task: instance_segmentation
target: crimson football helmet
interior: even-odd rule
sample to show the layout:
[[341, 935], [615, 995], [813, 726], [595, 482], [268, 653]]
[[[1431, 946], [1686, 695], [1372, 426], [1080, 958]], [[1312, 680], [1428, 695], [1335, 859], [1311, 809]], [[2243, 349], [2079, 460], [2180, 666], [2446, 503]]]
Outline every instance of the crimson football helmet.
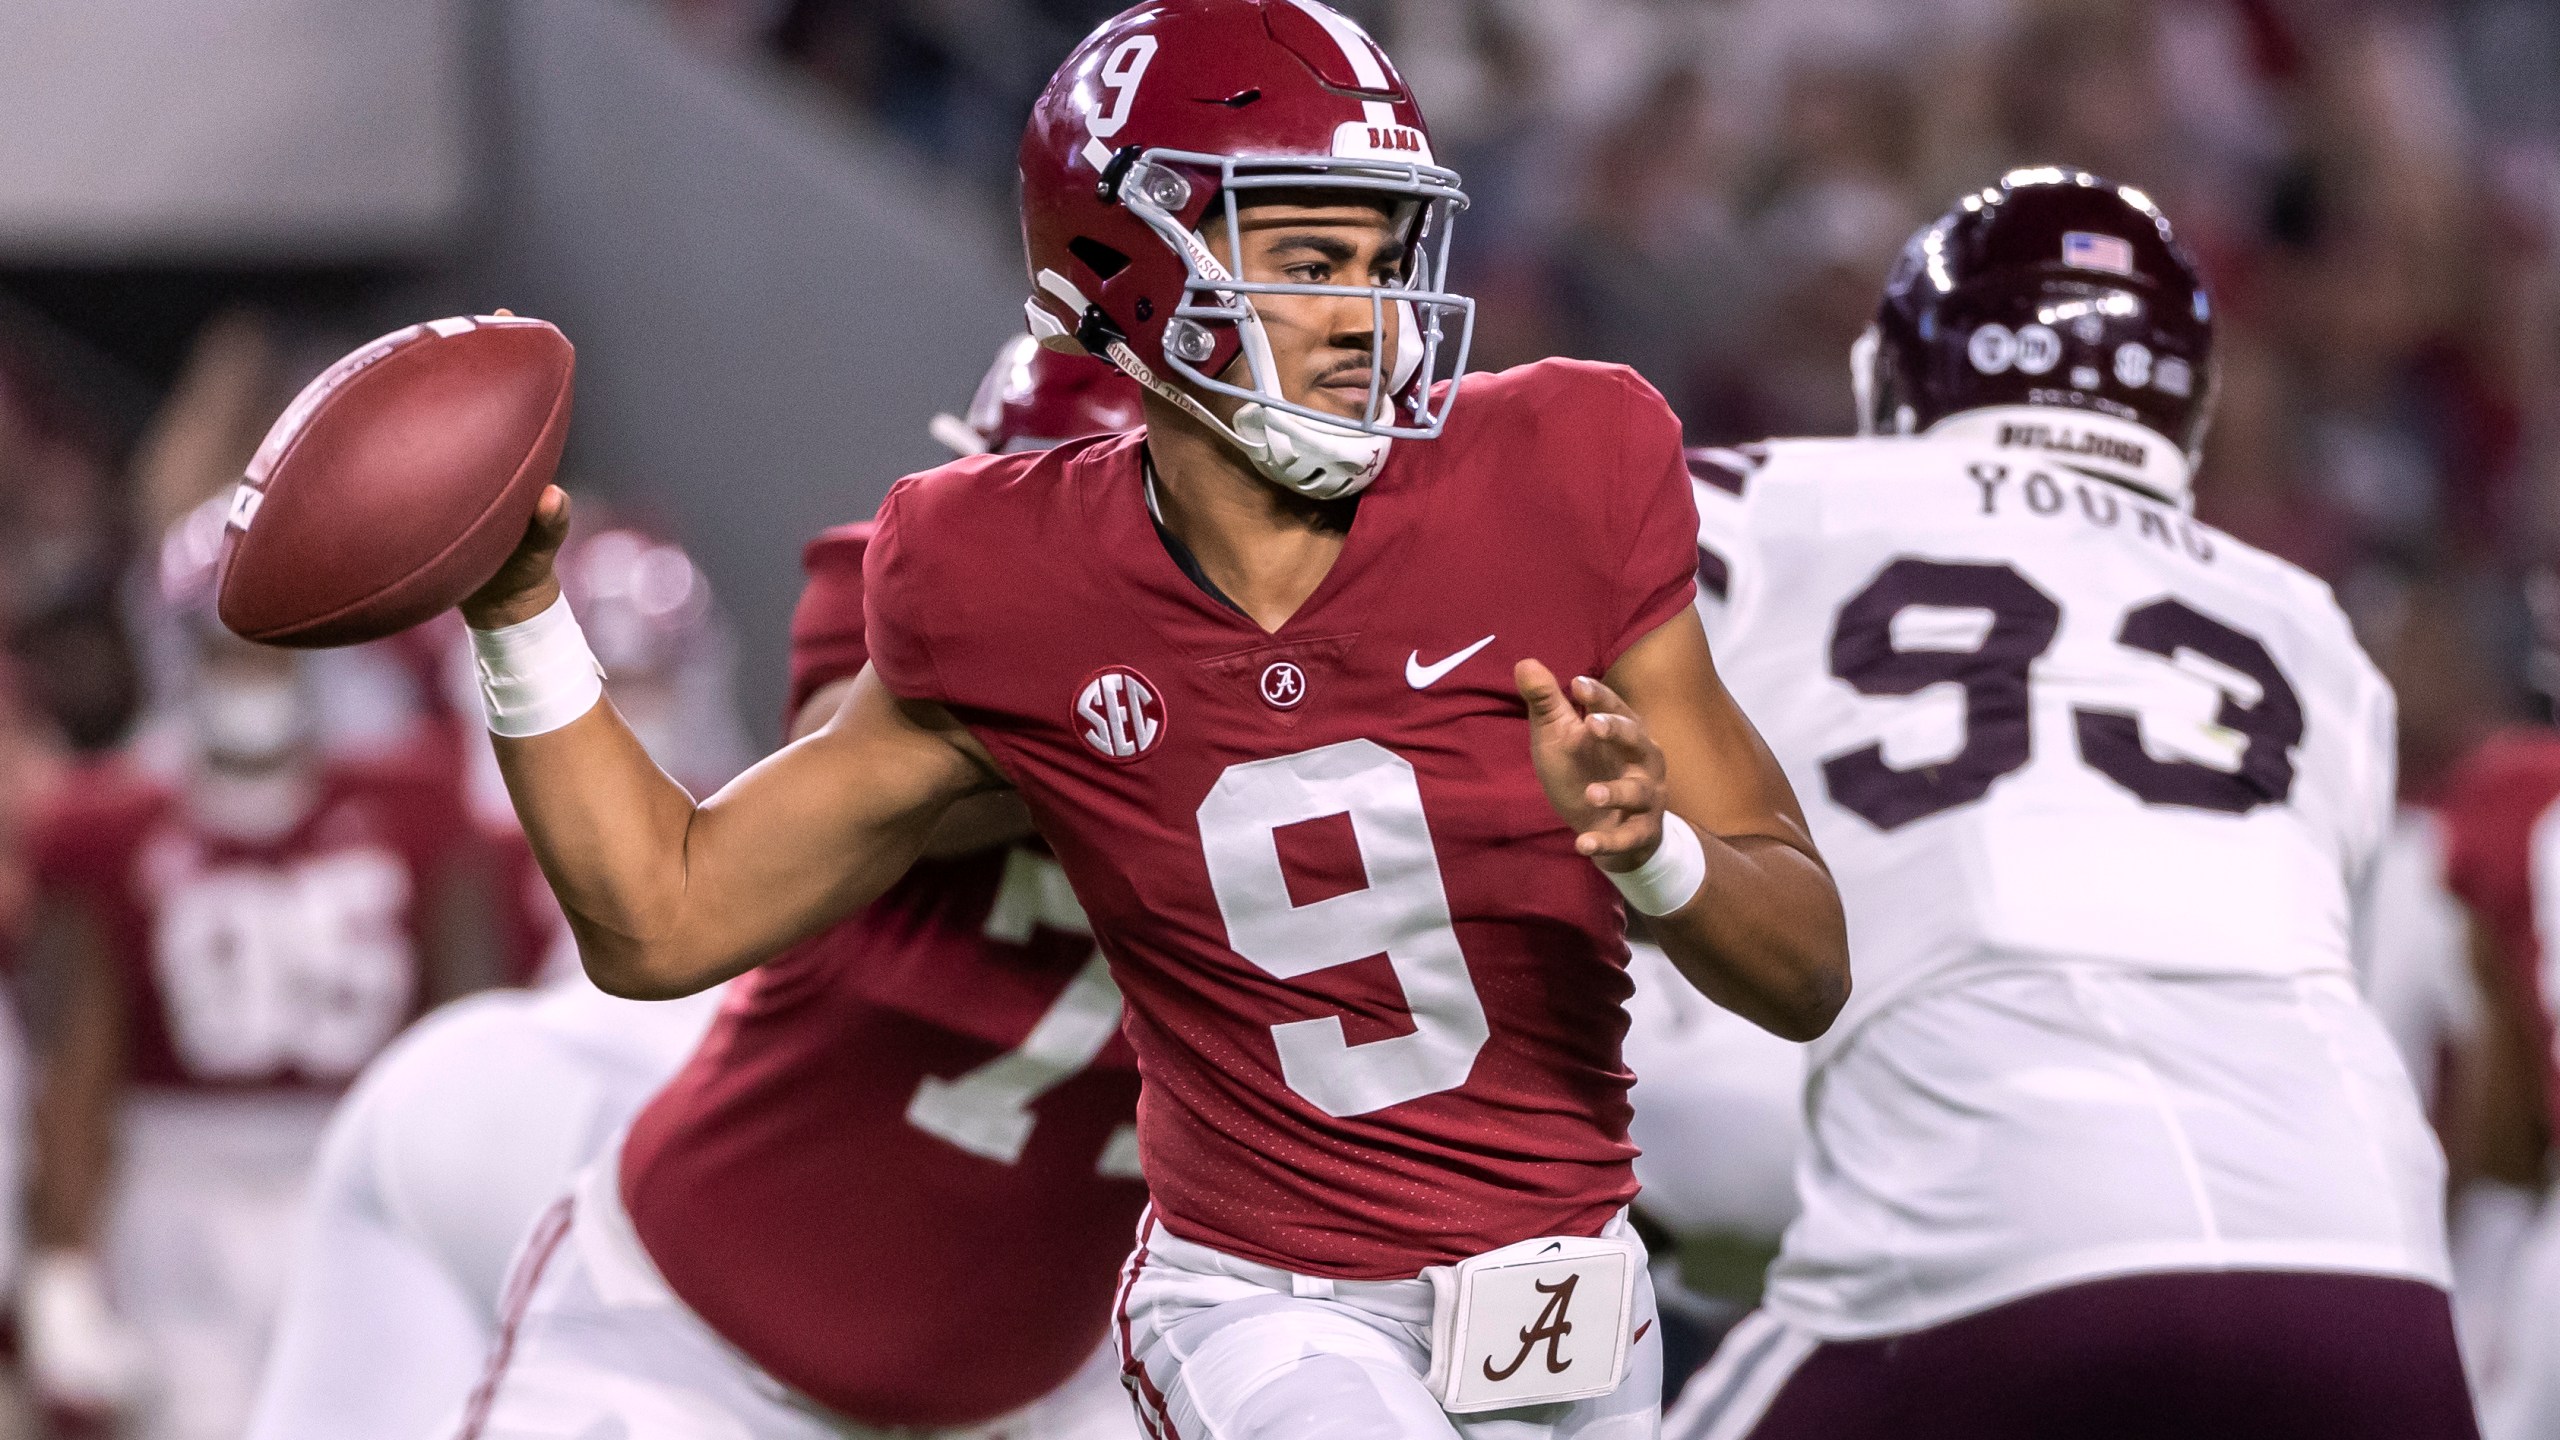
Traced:
[[1105, 361], [1044, 348], [1026, 334], [1005, 341], [977, 389], [965, 416], [935, 415], [930, 426], [932, 435], [958, 455], [1044, 450], [1075, 437], [1133, 429], [1145, 421], [1139, 388]]
[[2047, 167], [2015, 170], [1971, 196], [1911, 238], [1888, 280], [1876, 318], [1852, 354], [1862, 432], [1890, 434], [1925, 431], [1949, 415], [1992, 406], [2029, 404], [2078, 409], [2131, 421], [2172, 440], [2194, 460], [2209, 420], [2214, 386], [2212, 306], [2200, 274], [2154, 202], [2142, 192], [2081, 171]]
[[[1046, 346], [1096, 354], [1233, 442], [1274, 482], [1319, 499], [1352, 494], [1376, 477], [1393, 439], [1437, 437], [1454, 401], [1472, 332], [1473, 301], [1445, 289], [1451, 221], [1466, 202], [1456, 173], [1436, 164], [1420, 108], [1385, 53], [1354, 23], [1317, 0], [1148, 0], [1100, 26], [1062, 65], [1032, 110], [1020, 152], [1023, 228], [1034, 293], [1027, 307], [1032, 334]], [[1203, 232], [1222, 223], [1231, 255], [1241, 254], [1238, 210], [1260, 191], [1328, 191], [1391, 205], [1410, 246], [1402, 274], [1390, 285], [1340, 286], [1239, 280], [1213, 252]], [[1285, 397], [1252, 297], [1274, 294], [1362, 295], [1371, 305], [1372, 381], [1363, 416], [1347, 420]], [[1197, 398], [1202, 391], [1243, 401], [1230, 425]], [[1218, 379], [1242, 355], [1250, 385]], [[1457, 360], [1443, 372], [1440, 352], [1454, 327]]]

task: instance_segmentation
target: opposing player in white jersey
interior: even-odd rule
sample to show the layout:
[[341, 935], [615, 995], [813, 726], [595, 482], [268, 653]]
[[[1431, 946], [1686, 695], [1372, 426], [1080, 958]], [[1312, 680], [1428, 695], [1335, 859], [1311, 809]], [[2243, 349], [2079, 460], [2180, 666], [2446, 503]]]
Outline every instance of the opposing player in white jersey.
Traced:
[[2388, 1036], [2356, 992], [2350, 961], [2351, 904], [2393, 816], [2394, 701], [2323, 584], [2191, 517], [2190, 470], [2212, 397], [2211, 310], [2202, 284], [2149, 199], [2086, 173], [2016, 171], [1915, 235], [1853, 360], [1869, 436], [1697, 455], [1702, 612], [1726, 682], [1778, 750], [1845, 899], [1859, 985], [1839, 1025], [1812, 1046], [1802, 1198], [1760, 1313], [1738, 1328], [1665, 1425], [1680, 1440], [1898, 1437], [2473, 1437], [2444, 1285], [2443, 1163]]
[[[719, 990], [663, 1005], [608, 998], [584, 978], [562, 920], [506, 807], [486, 744], [476, 740], [489, 794], [481, 817], [506, 870], [519, 945], [510, 967], [540, 988], [495, 990], [458, 1001], [423, 1019], [369, 1066], [331, 1118], [311, 1183], [288, 1287], [247, 1433], [251, 1440], [336, 1440], [350, 1436], [422, 1436], [461, 1404], [485, 1363], [508, 1261], [532, 1221], [683, 1061], [713, 1017]], [[633, 529], [606, 526], [573, 542], [562, 556], [562, 576], [612, 639], [607, 663], [617, 703], [649, 716], [688, 717], [651, 727], [651, 753], [673, 773], [708, 788], [740, 768], [724, 635], [700, 571], [680, 548]]]

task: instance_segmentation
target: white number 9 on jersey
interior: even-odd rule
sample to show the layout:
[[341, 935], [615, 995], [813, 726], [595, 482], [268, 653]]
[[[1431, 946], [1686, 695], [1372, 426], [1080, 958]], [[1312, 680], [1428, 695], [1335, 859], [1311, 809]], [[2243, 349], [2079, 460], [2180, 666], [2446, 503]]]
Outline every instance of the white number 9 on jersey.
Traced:
[[[1197, 816], [1213, 891], [1234, 952], [1283, 981], [1384, 953], [1405, 994], [1415, 1028], [1412, 1033], [1353, 1045], [1337, 1015], [1272, 1026], [1284, 1078], [1293, 1090], [1336, 1118], [1364, 1114], [1463, 1085], [1490, 1030], [1460, 950], [1412, 764], [1372, 741], [1355, 740], [1228, 768], [1199, 807]], [[1292, 902], [1274, 834], [1283, 826], [1347, 813], [1367, 880], [1366, 888], [1300, 905]]]

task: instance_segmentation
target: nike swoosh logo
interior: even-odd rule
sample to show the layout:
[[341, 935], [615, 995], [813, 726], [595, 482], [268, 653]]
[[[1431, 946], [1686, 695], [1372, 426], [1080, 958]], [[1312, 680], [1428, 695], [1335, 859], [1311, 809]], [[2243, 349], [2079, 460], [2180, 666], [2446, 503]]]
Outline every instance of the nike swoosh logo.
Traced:
[[1418, 650], [1410, 653], [1405, 669], [1405, 677], [1409, 686], [1417, 690], [1428, 688], [1493, 642], [1497, 635], [1489, 634], [1476, 642], [1436, 663], [1425, 665], [1420, 661]]
[[1640, 1341], [1653, 1325], [1652, 1320], [1648, 1320], [1633, 1331], [1630, 1337], [1630, 1343]]

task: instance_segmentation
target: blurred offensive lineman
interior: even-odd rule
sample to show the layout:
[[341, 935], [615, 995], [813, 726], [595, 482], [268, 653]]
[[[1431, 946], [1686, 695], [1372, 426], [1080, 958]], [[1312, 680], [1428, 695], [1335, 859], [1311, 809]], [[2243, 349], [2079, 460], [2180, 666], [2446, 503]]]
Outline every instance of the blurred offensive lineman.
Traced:
[[2560, 1018], [2560, 731], [2517, 729], [2493, 737], [2457, 771], [2444, 799], [2448, 880], [2470, 911], [2472, 950], [2485, 1010], [2474, 1128], [2482, 1176], [2475, 1188], [2509, 1193], [2514, 1209], [2535, 1215], [2500, 1279], [2503, 1288], [2480, 1356], [2482, 1421], [2489, 1440], [2539, 1440], [2560, 1433], [2560, 1205], [2551, 1198], [2552, 1137], [2560, 1120], [2560, 1043], [2555, 1043], [2555, 1018]]
[[[483, 817], [517, 900], [515, 973], [549, 977], [540, 990], [502, 989], [470, 997], [427, 1016], [368, 1067], [331, 1119], [312, 1178], [288, 1290], [248, 1433], [252, 1440], [336, 1440], [349, 1436], [424, 1436], [459, 1408], [486, 1360], [507, 1261], [530, 1224], [688, 1055], [712, 1017], [717, 990], [670, 1005], [645, 1005], [606, 997], [583, 978], [558, 911], [522, 843], [490, 760], [487, 777], [497, 815]], [[665, 718], [649, 737], [651, 755], [686, 782], [714, 784], [737, 771], [725, 636], [703, 576], [680, 548], [629, 528], [612, 527], [574, 539], [561, 556], [564, 583], [596, 625], [618, 706]]]
[[[957, 463], [901, 482], [883, 507], [865, 564], [867, 669], [827, 724], [701, 804], [656, 773], [607, 704], [548, 568], [566, 500], [547, 497], [520, 555], [470, 603], [502, 768], [599, 985], [627, 995], [680, 995], [739, 972], [887, 890], [960, 800], [1013, 791], [1054, 848], [1118, 981], [1145, 1090], [1137, 1129], [1153, 1206], [1122, 1287], [1117, 1338], [1144, 1423], [1159, 1436], [1652, 1434], [1661, 1382], [1642, 1246], [1629, 1234], [1622, 893], [1693, 984], [1770, 1029], [1805, 1038], [1825, 1028], [1848, 989], [1839, 905], [1775, 763], [1717, 681], [1691, 601], [1694, 519], [1674, 416], [1631, 372], [1552, 362], [1435, 387], [1443, 327], [1472, 309], [1441, 284], [1457, 177], [1435, 165], [1411, 95], [1369, 37], [1316, 0], [1159, 0], [1110, 20], [1073, 53], [1035, 107], [1021, 153], [1036, 336], [1106, 356], [1148, 389], [1145, 432]], [[613, 1288], [611, 1212], [585, 1197], [523, 1275], [538, 1295]]]
[[[1116, 1270], [1145, 1197], [1136, 1178], [1133, 1065], [1116, 1033], [1120, 1004], [1056, 862], [1013, 841], [1028, 831], [1017, 805], [997, 797], [947, 821], [925, 862], [872, 907], [742, 980], [707, 1042], [676, 1079], [575, 1190], [588, 1282], [513, 1290], [489, 1384], [464, 1423], [488, 1436], [573, 1435], [610, 1423], [633, 1435], [694, 1434], [706, 1412], [752, 1436], [809, 1437], [887, 1429], [1122, 1440], [1136, 1433], [1103, 1344]], [[974, 452], [1044, 448], [1063, 436], [1129, 426], [1140, 419], [1135, 387], [1099, 362], [1042, 352], [1026, 338], [1001, 350], [961, 435], [936, 427]], [[864, 665], [861, 572], [869, 525], [827, 531], [807, 549], [810, 582], [794, 620], [794, 734], [822, 725]], [[528, 1264], [562, 1241], [565, 1211], [534, 1233]]]
[[2350, 903], [2394, 814], [2393, 700], [2323, 585], [2191, 519], [2190, 465], [2212, 394], [2210, 313], [2200, 282], [2147, 197], [2075, 171], [2018, 170], [1917, 234], [1903, 255], [1854, 367], [1872, 439], [1777, 442], [1756, 455], [1703, 451], [1696, 468], [1707, 624], [1735, 693], [1770, 725], [1849, 901], [1859, 998], [1811, 1057], [1803, 1216], [1789, 1229], [1761, 1314], [1739, 1326], [1665, 1427], [1683, 1440], [1897, 1437], [2455, 1437], [2475, 1434], [2444, 1291], [2443, 1164], [2391, 1042], [2353, 988]]
[[336, 1091], [431, 1000], [463, 988], [487, 952], [473, 852], [451, 745], [420, 741], [403, 759], [358, 762], [319, 755], [302, 657], [233, 639], [213, 618], [211, 552], [162, 567], [171, 604], [194, 642], [192, 676], [183, 691], [187, 741], [165, 774], [139, 754], [121, 754], [72, 779], [34, 841], [45, 922], [38, 955], [54, 989], [36, 1114], [32, 1260], [20, 1310], [31, 1380], [57, 1409], [135, 1412], [143, 1436], [233, 1440], [245, 1420], [282, 1287], [294, 1214]]

